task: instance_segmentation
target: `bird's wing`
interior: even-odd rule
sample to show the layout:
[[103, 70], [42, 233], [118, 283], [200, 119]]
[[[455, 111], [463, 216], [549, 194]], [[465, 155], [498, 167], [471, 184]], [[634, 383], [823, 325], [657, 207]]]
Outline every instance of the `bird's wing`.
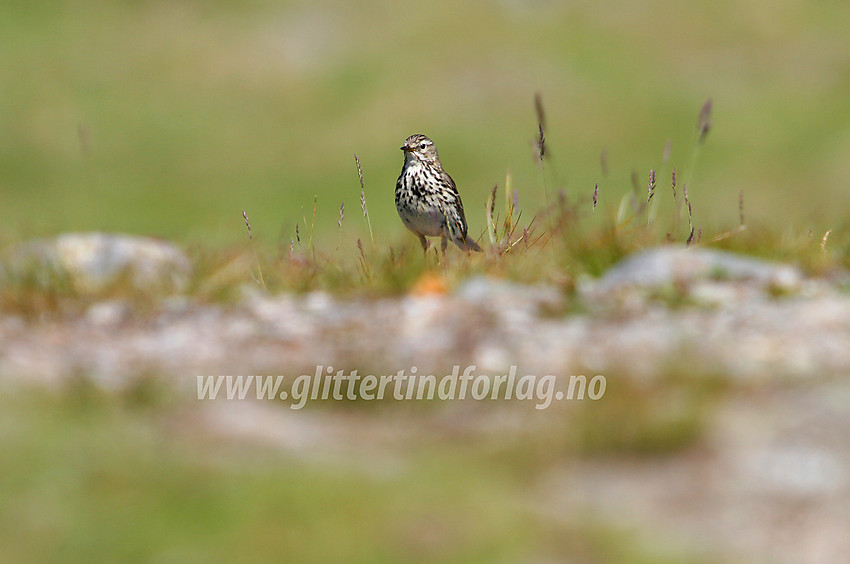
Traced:
[[444, 213], [449, 229], [452, 234], [452, 239], [465, 240], [467, 236], [468, 228], [461, 199], [455, 183], [449, 174], [442, 170], [442, 180], [446, 187], [446, 196], [444, 204]]

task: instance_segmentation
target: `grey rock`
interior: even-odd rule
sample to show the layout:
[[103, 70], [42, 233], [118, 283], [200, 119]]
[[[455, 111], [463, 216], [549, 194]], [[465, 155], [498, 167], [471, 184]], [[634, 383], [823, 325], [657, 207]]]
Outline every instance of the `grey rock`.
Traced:
[[540, 285], [529, 286], [483, 276], [476, 276], [463, 283], [456, 292], [457, 297], [464, 301], [480, 306], [492, 305], [497, 306], [510, 305], [537, 309], [541, 307], [554, 309], [563, 307], [564, 298], [561, 292], [555, 287]]
[[593, 287], [595, 292], [607, 292], [626, 287], [652, 288], [680, 284], [689, 284], [699, 280], [738, 281], [750, 282], [762, 287], [772, 286], [789, 292], [799, 287], [804, 277], [799, 270], [789, 265], [774, 263], [761, 259], [739, 255], [731, 252], [702, 248], [690, 248], [680, 245], [670, 245], [646, 250], [628, 257], [609, 270]]
[[156, 290], [179, 292], [187, 286], [191, 270], [190, 261], [180, 249], [171, 243], [152, 238], [120, 234], [94, 232], [63, 234], [51, 239], [40, 239], [23, 243], [12, 248], [3, 260], [2, 277], [7, 280], [23, 277], [32, 277], [37, 283], [48, 284], [58, 278], [65, 280], [78, 292], [99, 292], [124, 279], [138, 290]]
[[106, 300], [108, 301], [97, 302], [88, 308], [85, 315], [86, 320], [94, 326], [106, 328], [114, 327], [125, 321], [129, 320], [132, 314], [130, 307], [124, 302], [120, 300]]

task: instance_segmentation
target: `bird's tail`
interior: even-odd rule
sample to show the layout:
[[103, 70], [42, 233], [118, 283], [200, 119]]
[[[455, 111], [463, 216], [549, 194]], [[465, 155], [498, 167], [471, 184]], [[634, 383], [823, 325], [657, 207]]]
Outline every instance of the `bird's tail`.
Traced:
[[482, 250], [475, 240], [468, 236], [465, 236], [462, 240], [458, 239], [454, 239], [453, 242], [462, 250], [467, 251], [471, 251], [482, 252]]

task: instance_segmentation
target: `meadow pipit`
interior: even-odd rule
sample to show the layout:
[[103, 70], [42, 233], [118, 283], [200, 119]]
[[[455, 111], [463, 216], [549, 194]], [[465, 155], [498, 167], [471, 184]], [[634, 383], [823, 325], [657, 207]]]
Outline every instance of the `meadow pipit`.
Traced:
[[444, 171], [434, 144], [429, 138], [421, 134], [414, 134], [407, 138], [401, 149], [406, 154], [401, 173], [397, 181], [395, 196], [396, 207], [404, 225], [418, 237], [425, 252], [429, 244], [426, 237], [441, 236], [441, 250], [444, 256], [449, 239], [461, 249], [467, 251], [481, 251], [480, 247], [468, 234], [468, 228], [460, 195], [452, 178]]

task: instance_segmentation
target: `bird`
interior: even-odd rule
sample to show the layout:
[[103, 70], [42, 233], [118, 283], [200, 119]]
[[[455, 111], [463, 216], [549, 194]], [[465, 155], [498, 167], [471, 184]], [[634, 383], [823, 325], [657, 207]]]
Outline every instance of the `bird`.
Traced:
[[415, 134], [408, 137], [400, 148], [404, 153], [404, 163], [396, 184], [395, 197], [396, 208], [405, 227], [417, 236], [426, 253], [430, 244], [426, 237], [441, 237], [441, 251], [444, 257], [449, 239], [461, 250], [481, 252], [481, 247], [468, 234], [468, 227], [460, 195], [453, 179], [443, 168], [434, 142], [423, 134]]

